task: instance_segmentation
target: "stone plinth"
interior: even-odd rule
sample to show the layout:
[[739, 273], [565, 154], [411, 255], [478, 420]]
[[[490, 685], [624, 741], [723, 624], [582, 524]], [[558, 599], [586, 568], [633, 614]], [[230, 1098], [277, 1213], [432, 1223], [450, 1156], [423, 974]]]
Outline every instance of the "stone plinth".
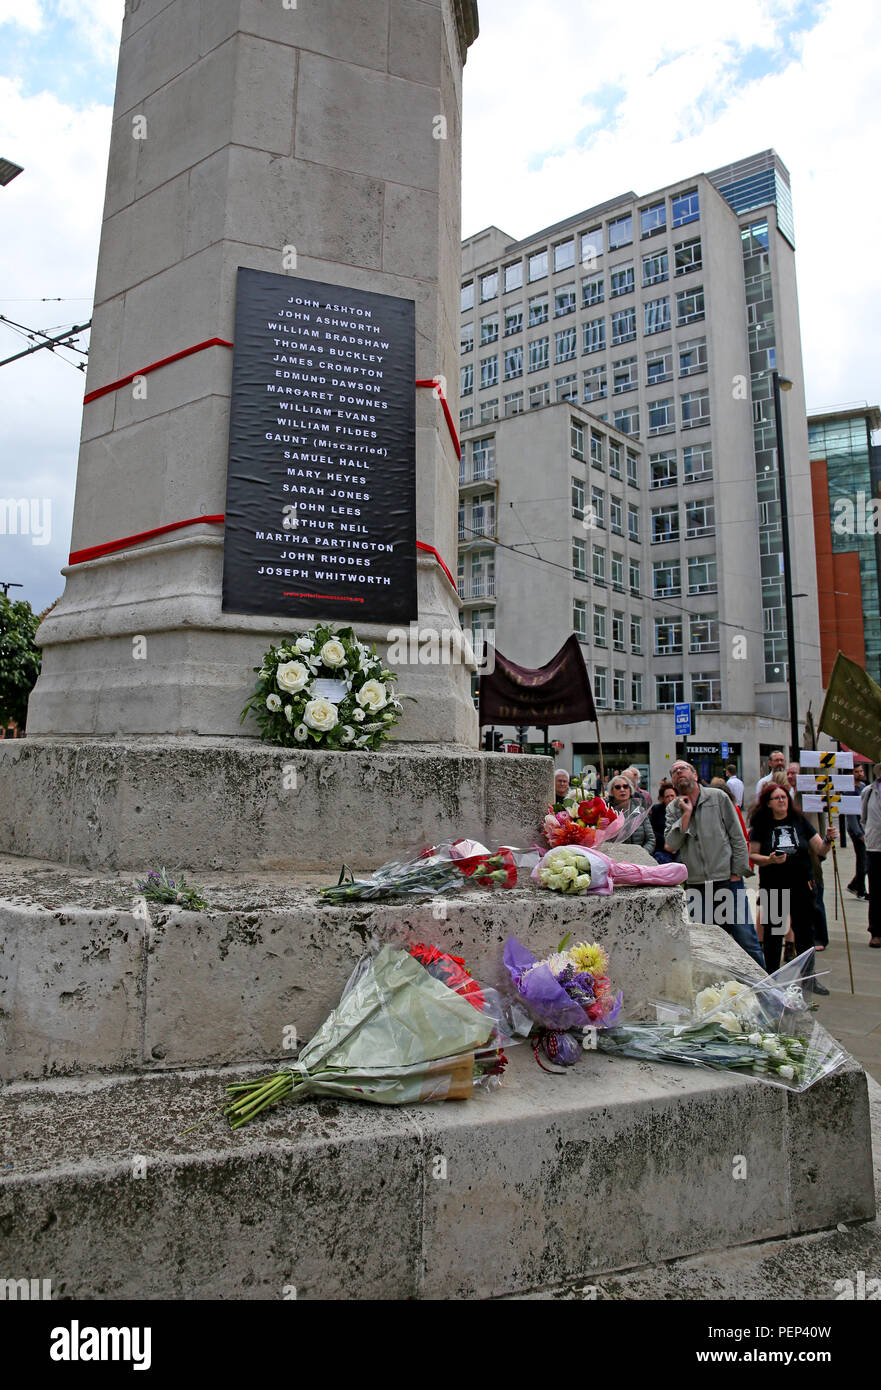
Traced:
[[552, 759], [531, 755], [486, 754], [459, 748], [389, 744], [378, 753], [284, 750], [254, 738], [89, 740], [29, 739], [0, 741], [0, 851], [88, 868], [145, 869], [163, 864], [189, 870], [321, 870], [337, 874], [342, 863], [368, 869], [436, 841], [467, 835], [488, 844], [532, 845], [538, 834], [542, 815], [552, 796]]

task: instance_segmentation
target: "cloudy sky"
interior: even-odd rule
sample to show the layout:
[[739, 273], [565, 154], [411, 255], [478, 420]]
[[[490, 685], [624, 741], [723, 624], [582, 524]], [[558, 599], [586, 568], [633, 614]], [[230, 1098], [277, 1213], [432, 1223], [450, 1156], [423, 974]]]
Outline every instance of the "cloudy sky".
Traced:
[[[807, 398], [811, 409], [881, 397], [878, 323], [881, 318], [881, 258], [877, 252], [881, 190], [876, 164], [881, 135], [876, 55], [881, 51], [881, 9], [876, 0], [849, 0], [846, 5], [803, 0], [741, 0], [734, 6], [679, 0], [660, 6], [640, 0], [604, 11], [581, 0], [480, 0], [481, 33], [466, 66], [463, 231], [467, 235], [493, 223], [517, 238], [631, 188], [639, 194], [773, 146], [791, 170]], [[122, 0], [0, 0], [0, 155], [25, 166], [25, 172], [0, 192], [0, 315], [51, 334], [89, 318], [101, 217]], [[75, 354], [42, 352], [4, 367], [0, 438], [0, 498], [28, 496], [51, 502], [51, 539], [35, 546], [32, 537], [0, 535], [0, 581], [20, 581], [25, 588], [9, 592], [41, 609], [60, 593], [69, 540], [84, 378]], [[0, 359], [29, 345], [19, 332], [0, 322]], [[35, 513], [38, 528], [48, 519], [43, 504]]]

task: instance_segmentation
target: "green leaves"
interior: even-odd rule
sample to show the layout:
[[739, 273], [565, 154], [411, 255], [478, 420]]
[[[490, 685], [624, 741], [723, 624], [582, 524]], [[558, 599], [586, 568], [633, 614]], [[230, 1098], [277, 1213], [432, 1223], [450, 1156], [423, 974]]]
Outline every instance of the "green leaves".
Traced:
[[34, 640], [40, 620], [25, 600], [10, 601], [7, 595], [0, 593], [0, 722], [4, 725], [13, 722], [24, 730], [26, 723], [29, 697], [40, 671], [41, 653]]

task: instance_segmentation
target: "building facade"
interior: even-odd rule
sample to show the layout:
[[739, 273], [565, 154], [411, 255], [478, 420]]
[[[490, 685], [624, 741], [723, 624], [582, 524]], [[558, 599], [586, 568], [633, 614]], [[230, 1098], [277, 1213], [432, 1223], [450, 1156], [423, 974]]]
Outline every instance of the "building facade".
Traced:
[[[687, 744], [703, 772], [715, 772], [726, 754], [752, 780], [762, 754], [788, 740], [788, 671], [771, 371], [776, 367], [793, 382], [782, 411], [790, 514], [810, 514], [811, 497], [788, 174], [776, 154], [768, 152], [722, 169], [690, 177], [641, 198], [631, 191], [516, 242], [494, 226], [463, 242], [460, 394], [461, 462], [458, 576], [465, 625], [475, 633], [492, 626], [499, 651], [522, 665], [543, 665], [573, 630], [580, 635], [599, 710], [606, 769], [635, 762], [655, 786], [685, 745], [674, 734], [673, 705], [690, 703], [697, 727]], [[800, 709], [821, 694], [814, 536], [800, 534], [792, 558]], [[561, 761], [574, 768], [598, 759], [597, 730], [590, 724], [551, 730], [564, 745]]]

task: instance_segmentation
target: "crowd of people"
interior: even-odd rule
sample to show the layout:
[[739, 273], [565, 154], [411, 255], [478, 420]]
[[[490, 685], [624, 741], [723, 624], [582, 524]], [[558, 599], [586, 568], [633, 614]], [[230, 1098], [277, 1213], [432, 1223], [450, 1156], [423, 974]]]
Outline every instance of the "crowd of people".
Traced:
[[[824, 901], [823, 865], [836, 839], [851, 836], [857, 869], [846, 889], [868, 903], [869, 946], [881, 950], [881, 763], [874, 764], [870, 782], [861, 763], [854, 767], [855, 786], [861, 797], [861, 814], [842, 817], [840, 833], [821, 814], [804, 812], [797, 783], [800, 767], [777, 749], [769, 757], [768, 768], [745, 807], [746, 789], [733, 764], [726, 766], [726, 776], [704, 783], [693, 765], [679, 758], [659, 787], [656, 801], [641, 787], [640, 769], [632, 766], [612, 775], [603, 792], [608, 803], [632, 825], [623, 838], [646, 849], [660, 862], [683, 862], [689, 873], [685, 885], [691, 919], [722, 926], [768, 973], [778, 969], [782, 958], [828, 949], [829, 940]], [[555, 783], [558, 808], [597, 792], [596, 770], [589, 768], [573, 783], [565, 769], [557, 769]], [[759, 892], [756, 922], [752, 917], [744, 880], [757, 872]], [[816, 993], [829, 993], [816, 978], [811, 982]]]

